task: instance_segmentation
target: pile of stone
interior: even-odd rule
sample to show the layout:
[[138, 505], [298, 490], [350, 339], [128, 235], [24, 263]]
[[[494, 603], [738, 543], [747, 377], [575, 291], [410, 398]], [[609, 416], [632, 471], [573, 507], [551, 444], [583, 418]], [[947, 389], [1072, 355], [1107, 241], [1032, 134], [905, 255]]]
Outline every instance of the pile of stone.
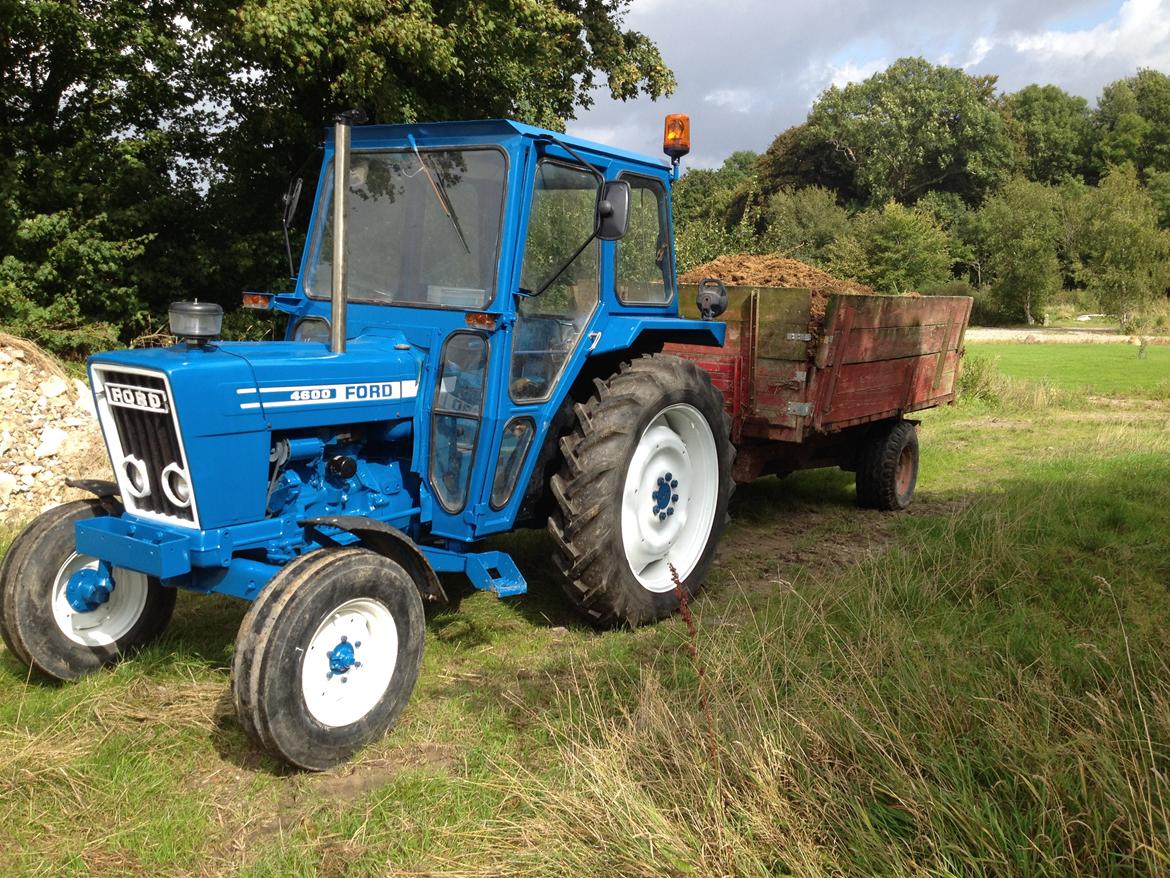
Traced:
[[111, 478], [107, 456], [94, 410], [92, 394], [84, 382], [70, 376], [53, 358], [30, 342], [0, 332], [0, 524], [17, 526], [46, 508], [86, 495], [64, 484], [69, 477]]

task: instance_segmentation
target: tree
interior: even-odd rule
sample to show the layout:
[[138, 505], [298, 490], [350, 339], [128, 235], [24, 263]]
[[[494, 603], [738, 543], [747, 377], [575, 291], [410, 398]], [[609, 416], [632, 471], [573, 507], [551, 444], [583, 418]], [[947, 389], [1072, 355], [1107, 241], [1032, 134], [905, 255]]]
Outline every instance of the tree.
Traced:
[[1053, 183], [1067, 177], [1084, 176], [1088, 167], [1088, 156], [1091, 146], [1091, 114], [1086, 99], [1071, 95], [1054, 85], [1030, 85], [1004, 98], [1003, 109], [1010, 135], [1016, 147], [1018, 169], [1028, 179], [1043, 183]]
[[1156, 171], [1149, 174], [1147, 183], [1148, 191], [1158, 213], [1159, 226], [1164, 229], [1170, 229], [1170, 171]]
[[955, 192], [973, 204], [999, 185], [1010, 169], [1012, 154], [1005, 123], [995, 104], [995, 77], [972, 77], [958, 69], [933, 65], [920, 58], [904, 58], [864, 82], [829, 88], [814, 104], [806, 125], [814, 142], [829, 145], [853, 171], [856, 188], [871, 205], [892, 199], [910, 203], [931, 190]]
[[856, 202], [862, 197], [855, 187], [855, 170], [846, 152], [831, 144], [807, 123], [786, 130], [777, 136], [757, 162], [757, 180], [755, 196], [762, 201], [782, 189], [813, 185], [833, 190], [843, 202]]
[[1047, 186], [1024, 179], [1017, 179], [1008, 183], [999, 194], [989, 199], [981, 211], [993, 291], [1002, 314], [1012, 319], [1022, 319], [1030, 325], [1043, 314], [1047, 299], [1061, 288], [1061, 268], [1057, 253], [1061, 232], [1061, 205], [1059, 193]]
[[1134, 76], [1114, 82], [1104, 87], [1093, 122], [1099, 131], [1098, 155], [1103, 167], [1132, 163], [1139, 172], [1154, 171], [1170, 171], [1170, 76], [1151, 69], [1142, 69]]
[[1086, 194], [1085, 212], [1080, 249], [1084, 253], [1085, 273], [1090, 291], [1096, 294], [1103, 310], [1118, 317], [1124, 327], [1128, 325], [1141, 305], [1164, 293], [1170, 278], [1170, 232], [1159, 228], [1157, 210], [1152, 198], [1141, 186], [1135, 169], [1129, 164], [1110, 170], [1097, 187]]
[[833, 243], [828, 249], [829, 263], [836, 274], [861, 281], [884, 293], [897, 293], [937, 286], [951, 279], [951, 241], [928, 212], [916, 207], [907, 207], [891, 201], [879, 210], [867, 210], [855, 217], [849, 234]]
[[750, 150], [733, 152], [718, 169], [694, 169], [687, 171], [672, 190], [672, 204], [676, 224], [683, 225], [699, 221], [712, 221], [727, 225], [729, 207], [737, 191], [751, 184], [754, 178], [758, 155]]
[[822, 262], [827, 259], [829, 247], [837, 240], [847, 235], [850, 228], [848, 211], [839, 205], [833, 192], [823, 187], [814, 186], [795, 189], [784, 189], [771, 196], [764, 206], [763, 217], [766, 226], [765, 237], [771, 249], [805, 261]]

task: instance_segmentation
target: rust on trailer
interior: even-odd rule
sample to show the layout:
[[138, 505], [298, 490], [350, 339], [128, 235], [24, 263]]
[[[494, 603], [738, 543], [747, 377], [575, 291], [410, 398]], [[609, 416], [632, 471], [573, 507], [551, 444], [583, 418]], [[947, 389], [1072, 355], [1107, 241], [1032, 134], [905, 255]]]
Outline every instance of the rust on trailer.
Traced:
[[[729, 307], [720, 319], [729, 326], [723, 349], [669, 344], [666, 350], [695, 360], [709, 372], [716, 387], [722, 391], [732, 423], [732, 440], [737, 446], [736, 480], [745, 481], [764, 473], [835, 464], [848, 465], [849, 444], [829, 440], [842, 430], [855, 436], [859, 427], [954, 401], [957, 375], [973, 300], [967, 297], [927, 297], [832, 294], [821, 317], [811, 290], [728, 287]], [[684, 314], [698, 317], [693, 288], [679, 291]], [[809, 447], [796, 454], [794, 447], [800, 443]]]

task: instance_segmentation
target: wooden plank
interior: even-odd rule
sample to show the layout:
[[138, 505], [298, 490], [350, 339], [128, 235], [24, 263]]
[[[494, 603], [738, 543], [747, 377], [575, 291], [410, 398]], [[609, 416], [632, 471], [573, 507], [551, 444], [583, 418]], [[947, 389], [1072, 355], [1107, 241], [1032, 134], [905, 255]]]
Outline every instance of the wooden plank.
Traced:
[[[923, 297], [875, 295], [867, 296], [836, 294], [833, 298], [838, 302], [844, 300], [857, 311], [855, 326], [860, 327], [878, 328], [938, 324], [958, 322], [971, 306], [971, 300], [967, 297], [927, 296]], [[830, 315], [833, 306], [835, 302], [830, 304]]]
[[858, 327], [854, 324], [842, 357], [836, 358], [838, 362], [849, 364], [918, 356], [927, 354], [936, 355], [945, 348], [950, 324], [917, 325], [894, 327]]

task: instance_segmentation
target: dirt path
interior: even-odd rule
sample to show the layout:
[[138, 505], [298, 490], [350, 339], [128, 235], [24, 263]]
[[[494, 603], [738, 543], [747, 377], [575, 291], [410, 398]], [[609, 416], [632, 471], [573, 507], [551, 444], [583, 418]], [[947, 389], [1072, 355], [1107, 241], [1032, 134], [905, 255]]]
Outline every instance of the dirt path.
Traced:
[[[1062, 328], [1025, 328], [1021, 329], [982, 327], [972, 327], [967, 330], [965, 337], [967, 342], [976, 343], [1000, 342], [1073, 343], [1138, 343], [1135, 337], [1105, 330]], [[1148, 340], [1152, 344], [1170, 344], [1170, 338], [1153, 337]]]

